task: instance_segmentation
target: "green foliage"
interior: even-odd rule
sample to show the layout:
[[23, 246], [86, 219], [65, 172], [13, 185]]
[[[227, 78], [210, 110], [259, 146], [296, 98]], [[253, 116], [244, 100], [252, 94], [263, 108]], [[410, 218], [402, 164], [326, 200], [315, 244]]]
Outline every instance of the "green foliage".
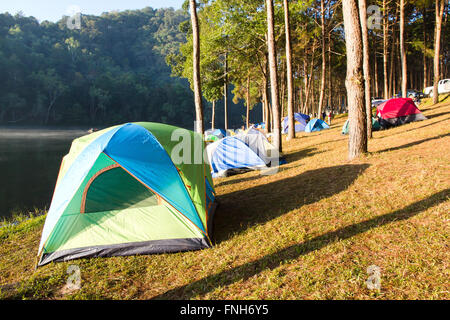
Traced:
[[0, 66], [2, 73], [0, 80], [0, 123], [37, 124], [35, 123], [94, 125], [102, 126], [131, 121], [159, 121], [187, 127], [192, 125], [194, 111], [192, 95], [184, 80], [170, 78], [170, 70], [165, 63], [166, 55], [168, 59], [176, 53], [185, 36], [179, 29], [179, 25], [188, 20], [188, 15], [183, 10], [163, 9], [155, 10], [149, 7], [141, 10], [105, 13], [100, 16], [82, 15], [81, 29], [68, 29], [66, 23], [66, 16], [56, 23], [45, 21], [40, 23], [34, 18], [21, 15], [0, 14]]
[[[232, 12], [250, 12], [250, 8], [256, 10], [261, 7], [262, 2], [254, 3], [247, 1], [242, 2], [236, 1], [202, 1], [198, 9], [200, 36], [200, 65], [203, 97], [210, 102], [222, 100], [224, 94], [223, 90], [225, 79], [225, 56], [227, 56], [229, 67], [227, 74], [234, 96], [233, 103], [240, 106], [234, 109], [238, 112], [229, 114], [229, 124], [242, 125], [243, 100], [239, 94], [245, 86], [247, 78], [242, 76], [244, 72], [248, 73], [250, 69], [260, 68], [255, 63], [255, 51], [265, 47], [264, 37], [259, 34], [256, 44], [251, 44], [256, 38], [254, 28], [257, 24], [260, 32], [265, 26], [265, 19], [264, 12], [257, 12], [258, 22], [248, 23], [244, 16], [238, 17]], [[171, 68], [173, 76], [187, 79], [193, 91], [192, 31], [188, 20], [180, 25], [180, 30], [185, 34], [185, 41], [180, 46], [179, 52], [170, 54], [166, 57], [166, 62]], [[252, 92], [258, 91], [258, 82], [252, 82]], [[259, 93], [252, 95], [253, 105], [258, 102]], [[252, 116], [253, 122], [260, 122], [260, 117]], [[253, 75], [252, 80], [258, 78]], [[222, 117], [218, 118], [220, 124]]]

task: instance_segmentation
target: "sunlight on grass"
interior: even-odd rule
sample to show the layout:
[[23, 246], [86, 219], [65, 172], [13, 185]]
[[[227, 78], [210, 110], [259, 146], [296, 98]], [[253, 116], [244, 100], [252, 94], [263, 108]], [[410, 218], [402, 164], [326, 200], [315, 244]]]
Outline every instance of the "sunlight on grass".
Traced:
[[[450, 100], [432, 106], [426, 101], [419, 107], [429, 119], [376, 133], [369, 143], [369, 154], [351, 162], [347, 161], [347, 137], [339, 134], [346, 117], [333, 118], [332, 129], [310, 134], [302, 133], [282, 146], [288, 162], [275, 175], [263, 176], [254, 172], [214, 180], [220, 204], [215, 221], [215, 247], [202, 251], [144, 256], [84, 259], [63, 263], [56, 263], [34, 270], [39, 239], [45, 216], [33, 217], [18, 224], [0, 229], [1, 246], [0, 251], [0, 298], [13, 299], [337, 299], [449, 299], [448, 283], [450, 254], [448, 248], [450, 213], [450, 153]], [[67, 266], [77, 264], [81, 271], [81, 290], [67, 294], [61, 291], [68, 277]], [[381, 275], [381, 289], [369, 290], [366, 284], [368, 277], [367, 268], [372, 265], [379, 266]]]

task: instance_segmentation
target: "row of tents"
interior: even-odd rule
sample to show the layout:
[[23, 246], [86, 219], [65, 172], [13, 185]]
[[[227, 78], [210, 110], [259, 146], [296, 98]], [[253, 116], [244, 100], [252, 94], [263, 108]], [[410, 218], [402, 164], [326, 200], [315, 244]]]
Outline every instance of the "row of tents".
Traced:
[[[300, 113], [294, 113], [294, 128], [295, 132], [307, 132], [307, 133], [320, 131], [325, 129], [329, 129], [330, 127], [326, 122], [318, 118], [310, 119], [310, 116]], [[282, 134], [287, 134], [289, 129], [289, 122], [288, 117], [284, 117], [282, 123]]]
[[[206, 146], [201, 136], [202, 146], [201, 153], [208, 156], [197, 159], [195, 151], [195, 143], [189, 146], [191, 153], [186, 161], [173, 161], [172, 153], [178, 153], [179, 141], [172, 137], [182, 129], [190, 139], [197, 139], [197, 134], [191, 131], [159, 123], [139, 122], [118, 125], [80, 137], [73, 141], [69, 152], [62, 161], [50, 207], [47, 214], [38, 250], [38, 267], [52, 262], [91, 257], [106, 257], [196, 250], [212, 247], [213, 219], [218, 204], [212, 178], [246, 170], [269, 168], [278, 155], [263, 133], [253, 128], [245, 131], [221, 132], [222, 137]], [[377, 108], [381, 126], [390, 126], [425, 119], [412, 101], [394, 99]], [[318, 119], [312, 119], [306, 123], [319, 130], [327, 127]], [[305, 117], [296, 115], [296, 130], [302, 131]]]
[[[261, 130], [265, 123], [255, 125], [246, 130], [237, 129], [237, 130], [212, 129], [205, 131], [205, 141], [209, 143], [206, 148], [211, 169], [212, 177], [221, 177], [243, 172], [250, 170], [263, 170], [271, 166], [275, 161], [279, 164], [283, 164], [285, 160], [279, 156], [274, 147], [270, 143], [266, 136]], [[320, 119], [312, 119], [307, 115], [299, 113], [295, 113], [295, 132], [315, 132], [330, 128], [328, 124]], [[288, 130], [288, 120], [286, 116], [282, 122], [282, 133], [285, 134]]]
[[[307, 132], [307, 133], [320, 131], [325, 129], [329, 129], [330, 127], [326, 122], [318, 118], [310, 119], [310, 116], [300, 113], [294, 113], [294, 127], [295, 132]], [[213, 141], [217, 141], [227, 136], [233, 136], [240, 133], [245, 133], [249, 130], [235, 129], [237, 130], [227, 129], [228, 130], [220, 129], [210, 129], [205, 131], [205, 140], [209, 142]], [[288, 117], [284, 117], [281, 123], [281, 134], [287, 134], [289, 128]], [[253, 125], [253, 128], [260, 130], [265, 129], [265, 123], [264, 122]]]

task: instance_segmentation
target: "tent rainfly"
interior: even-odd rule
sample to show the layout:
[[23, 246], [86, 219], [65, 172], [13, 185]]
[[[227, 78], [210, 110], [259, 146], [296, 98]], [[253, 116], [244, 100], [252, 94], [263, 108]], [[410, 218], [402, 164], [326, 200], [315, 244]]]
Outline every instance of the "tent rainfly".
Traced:
[[427, 119], [416, 106], [412, 99], [408, 98], [393, 98], [377, 106], [377, 114], [381, 127], [385, 129], [391, 127], [405, 124], [410, 122], [419, 121]]
[[[301, 113], [294, 113], [294, 124], [295, 132], [298, 132], [305, 131], [305, 128], [310, 118], [309, 116]], [[289, 124], [288, 117], [285, 117], [282, 122], [282, 133], [284, 134], [288, 133]]]
[[308, 133], [312, 132], [319, 131], [330, 128], [328, 124], [322, 120], [317, 118], [315, 118], [308, 122], [308, 123], [305, 128], [305, 132], [309, 132]]
[[255, 170], [267, 168], [265, 161], [246, 144], [237, 137], [238, 135], [225, 138], [210, 144], [206, 148], [209, 164], [210, 162], [212, 177], [222, 177], [251, 170]]
[[[172, 161], [170, 155], [179, 142], [171, 139], [174, 130], [185, 130], [177, 127], [157, 123], [141, 122], [115, 126], [75, 139], [68, 154], [63, 158], [54, 193], [42, 233], [39, 249], [39, 267], [54, 261], [65, 261], [78, 258], [121, 256], [193, 250], [211, 247], [212, 221], [217, 204], [213, 184], [208, 165], [201, 159], [197, 165], [195, 161]], [[193, 139], [203, 140], [192, 131], [186, 130], [186, 134]]]

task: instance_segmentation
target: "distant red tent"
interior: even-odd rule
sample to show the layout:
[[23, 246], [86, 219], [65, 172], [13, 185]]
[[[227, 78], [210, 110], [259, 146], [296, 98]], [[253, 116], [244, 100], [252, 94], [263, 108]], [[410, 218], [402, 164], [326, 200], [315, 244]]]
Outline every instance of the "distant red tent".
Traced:
[[412, 99], [408, 98], [395, 98], [387, 101], [377, 106], [377, 114], [380, 119], [380, 125], [385, 128], [393, 126], [404, 124], [410, 122], [423, 120], [427, 119], [416, 106]]

